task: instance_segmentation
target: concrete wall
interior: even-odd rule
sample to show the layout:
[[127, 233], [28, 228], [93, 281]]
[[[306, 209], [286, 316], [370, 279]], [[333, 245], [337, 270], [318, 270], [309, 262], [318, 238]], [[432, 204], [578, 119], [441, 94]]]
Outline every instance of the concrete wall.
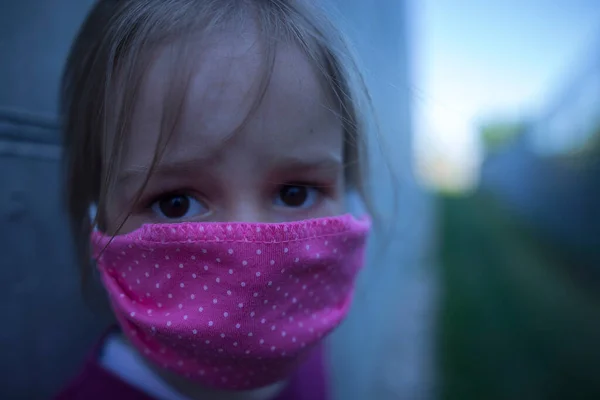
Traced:
[[[76, 371], [86, 352], [105, 326], [106, 321], [97, 319], [83, 306], [61, 195], [58, 132], [55, 125], [56, 98], [59, 76], [70, 41], [90, 4], [91, 0], [22, 0], [18, 2], [3, 1], [0, 6], [0, 200], [0, 306], [4, 317], [0, 343], [0, 398], [46, 398]], [[410, 173], [410, 123], [406, 39], [404, 2], [400, 0], [381, 0], [376, 6], [361, 0], [338, 1], [351, 36], [356, 40], [367, 71], [390, 161], [400, 175], [399, 196], [395, 200], [381, 154], [373, 150], [375, 200], [385, 216], [395, 222], [393, 232], [376, 235], [373, 241], [369, 267], [363, 275], [353, 314], [332, 340], [332, 375], [337, 399], [360, 399], [423, 398], [427, 396], [431, 377], [430, 314], [432, 297], [430, 277], [421, 268], [429, 251], [428, 240], [432, 224], [431, 202], [417, 187]], [[380, 245], [385, 242], [389, 246], [383, 251]]]
[[[362, 0], [336, 0], [347, 31], [356, 45], [372, 95], [378, 120], [381, 137], [380, 144], [373, 140], [371, 157], [373, 190], [376, 206], [393, 230], [376, 232], [372, 243], [368, 267], [361, 279], [356, 303], [350, 316], [332, 343], [337, 399], [405, 399], [418, 400], [432, 397], [435, 377], [432, 360], [432, 328], [435, 299], [435, 278], [431, 270], [433, 211], [431, 200], [417, 185], [412, 174], [412, 135], [409, 57], [409, 39], [407, 2], [402, 0], [380, 0], [375, 3]], [[388, 172], [390, 166], [396, 175], [397, 181], [392, 180]]]

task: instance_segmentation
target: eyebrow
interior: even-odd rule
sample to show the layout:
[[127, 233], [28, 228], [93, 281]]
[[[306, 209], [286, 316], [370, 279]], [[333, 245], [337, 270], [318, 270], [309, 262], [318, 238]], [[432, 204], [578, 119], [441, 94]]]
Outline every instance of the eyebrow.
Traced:
[[309, 157], [298, 157], [292, 156], [290, 157], [283, 157], [274, 159], [271, 163], [277, 167], [288, 170], [323, 170], [330, 169], [338, 171], [343, 165], [342, 160], [337, 157], [332, 156], [316, 157], [311, 158]]
[[[277, 168], [281, 168], [290, 171], [323, 170], [332, 170], [336, 172], [343, 168], [343, 161], [337, 157], [333, 156], [316, 157], [312, 158], [291, 156], [292, 157], [281, 157], [273, 159], [272, 164]], [[152, 172], [152, 176], [161, 176], [166, 177], [180, 174], [185, 171], [192, 171], [206, 166], [207, 159], [199, 158], [192, 160], [176, 160], [157, 164]], [[140, 179], [145, 179], [150, 170], [150, 166], [133, 166], [128, 168], [118, 175], [117, 182], [121, 184], [131, 182]]]

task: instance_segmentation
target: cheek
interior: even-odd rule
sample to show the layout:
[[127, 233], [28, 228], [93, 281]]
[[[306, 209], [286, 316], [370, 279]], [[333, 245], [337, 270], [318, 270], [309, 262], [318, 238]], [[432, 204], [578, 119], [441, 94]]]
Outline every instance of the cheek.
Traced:
[[108, 199], [105, 212], [100, 214], [100, 229], [108, 235], [115, 235], [129, 233], [139, 228], [143, 223], [143, 218], [131, 213], [130, 209], [119, 206], [117, 201]]

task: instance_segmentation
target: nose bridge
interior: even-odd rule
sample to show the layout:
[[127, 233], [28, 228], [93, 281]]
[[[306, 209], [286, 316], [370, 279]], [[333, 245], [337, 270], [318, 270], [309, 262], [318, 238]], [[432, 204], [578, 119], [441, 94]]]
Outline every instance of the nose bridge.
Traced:
[[228, 206], [224, 213], [224, 217], [227, 222], [273, 222], [268, 209], [259, 201], [259, 197], [253, 194], [246, 193], [233, 196], [228, 203]]

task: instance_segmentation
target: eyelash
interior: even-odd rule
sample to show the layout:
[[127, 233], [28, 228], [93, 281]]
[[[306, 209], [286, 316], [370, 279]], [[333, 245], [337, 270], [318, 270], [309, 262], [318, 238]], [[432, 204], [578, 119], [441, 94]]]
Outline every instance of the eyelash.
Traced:
[[195, 191], [186, 189], [181, 189], [179, 190], [165, 191], [160, 193], [147, 196], [141, 203], [144, 209], [151, 209], [152, 205], [159, 201], [169, 197], [182, 196], [189, 196], [194, 198], [201, 202], [203, 196], [199, 196], [196, 194], [191, 194]]
[[[156, 194], [148, 195], [145, 199], [141, 201], [143, 208], [148, 210], [151, 209], [152, 205], [165, 198], [179, 196], [189, 196], [194, 198], [199, 201], [202, 201], [203, 197], [196, 194], [191, 194], [196, 191], [189, 189], [179, 189], [181, 190], [166, 191]], [[297, 186], [314, 188], [316, 190], [321, 194], [327, 194], [331, 191], [332, 185], [330, 184], [305, 181], [294, 181], [281, 184], [278, 184], [273, 193], [275, 195], [285, 186]]]

